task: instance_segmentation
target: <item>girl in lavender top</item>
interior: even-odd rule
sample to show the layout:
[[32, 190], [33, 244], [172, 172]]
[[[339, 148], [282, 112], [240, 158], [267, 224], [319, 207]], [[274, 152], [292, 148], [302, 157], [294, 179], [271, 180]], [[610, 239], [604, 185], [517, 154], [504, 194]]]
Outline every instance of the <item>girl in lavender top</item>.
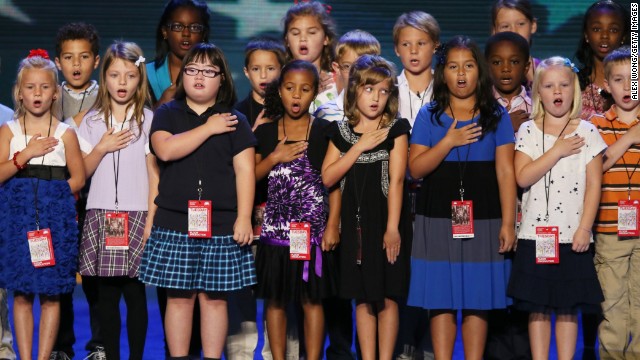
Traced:
[[[255, 132], [258, 142], [256, 157], [256, 179], [268, 178], [268, 194], [256, 263], [258, 278], [257, 296], [267, 300], [266, 318], [269, 341], [274, 359], [284, 359], [286, 338], [286, 304], [290, 302], [301, 302], [304, 313], [305, 340], [307, 359], [319, 359], [323, 350], [324, 330], [323, 309], [321, 300], [336, 294], [334, 256], [333, 251], [338, 243], [339, 206], [340, 193], [334, 190], [329, 196], [329, 215], [326, 210], [324, 201], [326, 190], [322, 183], [320, 170], [328, 142], [324, 132], [329, 122], [309, 115], [308, 108], [318, 92], [319, 75], [315, 67], [307, 61], [295, 60], [284, 67], [278, 80], [269, 85], [265, 99], [265, 116], [276, 121], [258, 127]], [[295, 224], [307, 224], [308, 234], [303, 230], [303, 239], [309, 239], [305, 251], [297, 252]]]
[[99, 276], [99, 306], [101, 330], [107, 358], [120, 359], [120, 319], [119, 302], [123, 294], [127, 307], [127, 326], [131, 359], [142, 359], [147, 327], [147, 310], [144, 284], [138, 280], [138, 269], [145, 242], [150, 233], [155, 206], [152, 201], [157, 193], [158, 170], [154, 156], [149, 153], [149, 132], [153, 115], [151, 111], [144, 106], [149, 94], [142, 50], [134, 43], [117, 42], [108, 47], [100, 74], [100, 90], [95, 104], [84, 117], [78, 133], [94, 147], [91, 151], [83, 154], [87, 177], [93, 175], [87, 203], [87, 213], [80, 249], [80, 273], [85, 276]]

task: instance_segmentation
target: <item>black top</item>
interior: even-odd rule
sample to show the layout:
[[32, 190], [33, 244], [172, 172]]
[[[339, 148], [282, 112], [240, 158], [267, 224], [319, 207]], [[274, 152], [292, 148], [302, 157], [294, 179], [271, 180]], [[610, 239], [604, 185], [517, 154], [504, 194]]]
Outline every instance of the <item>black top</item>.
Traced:
[[[150, 134], [150, 138], [155, 131], [166, 131], [172, 134], [179, 134], [193, 129], [205, 123], [210, 116], [219, 113], [231, 112], [238, 117], [237, 129], [232, 132], [211, 136], [192, 153], [178, 160], [165, 162], [158, 160], [160, 172], [159, 193], [154, 202], [158, 207], [154, 220], [154, 225], [186, 233], [188, 201], [198, 199], [198, 179], [202, 178], [202, 200], [212, 200], [212, 236], [233, 234], [233, 226], [237, 217], [236, 181], [233, 165], [233, 157], [248, 148], [256, 145], [256, 140], [247, 121], [243, 115], [223, 105], [214, 105], [198, 116], [187, 104], [185, 100], [174, 100], [160, 106], [155, 112]], [[152, 144], [150, 143], [151, 152], [155, 154]]]
[[[315, 118], [312, 123], [308, 141], [309, 145], [307, 150], [309, 159], [311, 163], [317, 170], [321, 170], [325, 155], [327, 150], [329, 138], [327, 132], [331, 123], [325, 119]], [[270, 153], [274, 151], [281, 139], [278, 139], [278, 130], [279, 120], [278, 122], [266, 123], [259, 126], [255, 132], [255, 137], [259, 140], [256, 149], [256, 153], [260, 154], [264, 160]], [[286, 143], [293, 143], [288, 141]]]
[[244, 114], [248, 121], [252, 128], [253, 127], [260, 112], [263, 110], [264, 106], [253, 99], [251, 91], [248, 96], [243, 100], [238, 102], [234, 105], [234, 109]]

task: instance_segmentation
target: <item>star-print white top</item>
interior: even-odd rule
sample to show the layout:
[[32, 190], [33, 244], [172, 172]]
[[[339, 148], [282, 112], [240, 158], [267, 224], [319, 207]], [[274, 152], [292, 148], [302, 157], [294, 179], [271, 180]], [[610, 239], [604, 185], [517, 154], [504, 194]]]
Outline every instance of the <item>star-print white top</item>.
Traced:
[[[536, 240], [536, 226], [559, 226], [559, 243], [571, 243], [575, 232], [578, 228], [582, 214], [586, 183], [586, 167], [590, 161], [605, 150], [607, 146], [594, 125], [589, 122], [582, 120], [575, 130], [565, 137], [577, 135], [585, 137], [585, 144], [579, 153], [561, 159], [552, 167], [550, 180], [547, 172], [547, 181], [549, 185], [549, 195], [548, 206], [549, 220], [545, 223], [545, 216], [547, 212], [547, 204], [544, 177], [530, 187], [524, 189], [522, 201], [522, 219], [518, 234], [518, 239]], [[535, 160], [542, 156], [542, 131], [535, 124], [532, 119], [522, 124], [516, 136], [516, 150], [522, 152]], [[544, 136], [545, 151], [551, 149], [557, 138], [548, 134]]]

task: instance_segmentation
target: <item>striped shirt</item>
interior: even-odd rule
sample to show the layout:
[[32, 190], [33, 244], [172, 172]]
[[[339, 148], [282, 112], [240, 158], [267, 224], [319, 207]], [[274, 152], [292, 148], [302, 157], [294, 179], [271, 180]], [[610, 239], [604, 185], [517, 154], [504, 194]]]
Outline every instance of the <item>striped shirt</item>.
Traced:
[[[595, 223], [595, 231], [599, 233], [612, 234], [617, 234], [617, 225], [618, 217], [617, 208], [619, 200], [626, 200], [628, 197], [628, 189], [631, 188], [630, 199], [640, 199], [640, 171], [636, 171], [640, 158], [640, 146], [634, 145], [627, 150], [624, 154], [611, 168], [603, 174], [602, 183], [602, 190], [599, 208]], [[611, 145], [619, 139], [633, 126], [637, 125], [639, 119], [628, 125], [618, 120], [614, 104], [607, 112], [602, 115], [593, 115], [590, 119], [592, 123], [596, 126], [607, 145]]]

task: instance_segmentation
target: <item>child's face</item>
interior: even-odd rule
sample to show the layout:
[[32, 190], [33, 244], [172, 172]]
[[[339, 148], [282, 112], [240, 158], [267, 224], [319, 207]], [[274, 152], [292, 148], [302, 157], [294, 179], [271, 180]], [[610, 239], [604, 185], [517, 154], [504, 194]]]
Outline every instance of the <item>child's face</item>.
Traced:
[[49, 70], [33, 68], [24, 70], [19, 90], [19, 99], [28, 113], [39, 117], [49, 111], [53, 102], [57, 96], [57, 85], [53, 74]]
[[349, 48], [344, 47], [342, 56], [336, 61], [338, 62], [333, 62], [333, 68], [335, 72], [339, 75], [337, 79], [341, 82], [341, 86], [343, 89], [347, 87], [349, 78], [349, 73], [352, 66], [359, 56], [355, 51]]
[[120, 105], [124, 105], [128, 104], [135, 94], [141, 79], [140, 73], [138, 67], [132, 62], [123, 60], [118, 58], [114, 60], [106, 70], [105, 75], [107, 90], [113, 103]]
[[426, 71], [430, 71], [433, 55], [438, 44], [433, 42], [429, 34], [412, 27], [404, 27], [399, 31], [397, 44], [395, 46], [396, 55], [400, 57], [404, 70], [416, 75], [421, 74]]
[[[174, 11], [169, 20], [162, 31], [164, 38], [167, 42], [169, 47], [170, 53], [173, 53], [178, 59], [182, 59], [193, 45], [202, 42], [203, 32], [193, 33], [189, 30], [188, 26], [195, 24], [203, 25], [197, 9], [190, 7], [180, 7]], [[172, 31], [169, 25], [174, 24], [174, 23], [181, 24], [185, 27], [181, 32]]]
[[197, 104], [209, 106], [215, 104], [218, 92], [221, 86], [223, 76], [220, 72], [221, 68], [210, 63], [196, 62], [192, 62], [185, 65], [185, 69], [210, 70], [219, 73], [214, 77], [205, 77], [203, 71], [199, 71], [196, 75], [189, 75], [183, 72], [183, 84], [187, 98]]
[[76, 40], [67, 40], [62, 43], [60, 57], [55, 57], [55, 62], [58, 68], [61, 72], [66, 81], [66, 85], [76, 91], [84, 91], [90, 84], [92, 72], [99, 66], [100, 57], [91, 51], [91, 43], [84, 39], [78, 39]]
[[493, 46], [488, 57], [491, 78], [495, 88], [503, 96], [514, 96], [520, 93], [522, 83], [529, 68], [529, 59], [525, 57], [514, 43], [507, 41], [501, 41]]
[[615, 103], [618, 108], [624, 111], [632, 111], [640, 104], [640, 100], [631, 100], [631, 69], [629, 60], [618, 64], [614, 64], [611, 68], [609, 76], [605, 80], [604, 84], [607, 91], [611, 93]]
[[390, 79], [380, 82], [374, 85], [368, 84], [360, 86], [357, 92], [357, 99], [356, 106], [361, 115], [361, 119], [370, 120], [379, 120], [383, 114], [390, 95]]
[[278, 78], [281, 71], [281, 66], [276, 55], [272, 51], [256, 50], [251, 53], [247, 67], [244, 68], [244, 72], [250, 83], [253, 92], [263, 99], [264, 97], [267, 84]]
[[584, 35], [587, 42], [597, 58], [602, 60], [610, 53], [621, 45], [623, 41], [624, 31], [624, 20], [616, 13], [607, 9], [600, 9], [595, 12], [588, 18]]
[[540, 83], [537, 90], [546, 113], [556, 118], [560, 118], [566, 115], [570, 112], [573, 103], [574, 91], [575, 91], [573, 75], [571, 69], [565, 66], [552, 66], [545, 70], [540, 79]]
[[279, 88], [279, 92], [281, 97], [285, 113], [290, 119], [299, 119], [308, 114], [309, 107], [316, 94], [316, 90], [314, 87], [314, 77], [312, 73], [305, 70], [300, 69], [288, 71], [285, 75]]
[[451, 96], [461, 99], [467, 99], [475, 94], [479, 76], [478, 64], [470, 50], [462, 48], [454, 48], [449, 50], [444, 70], [444, 79]]
[[291, 21], [287, 30], [285, 41], [294, 59], [299, 60], [305, 60], [310, 62], [317, 66], [319, 66], [324, 46], [328, 44], [329, 40], [325, 33], [321, 23], [313, 16], [298, 16]]
[[515, 9], [501, 8], [497, 14], [492, 33], [504, 32], [508, 31], [517, 33], [525, 38], [530, 44], [531, 40], [531, 36], [537, 31], [537, 21], [531, 21], [521, 12]]

